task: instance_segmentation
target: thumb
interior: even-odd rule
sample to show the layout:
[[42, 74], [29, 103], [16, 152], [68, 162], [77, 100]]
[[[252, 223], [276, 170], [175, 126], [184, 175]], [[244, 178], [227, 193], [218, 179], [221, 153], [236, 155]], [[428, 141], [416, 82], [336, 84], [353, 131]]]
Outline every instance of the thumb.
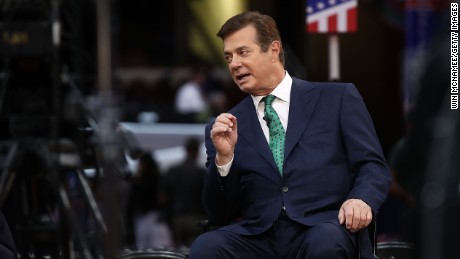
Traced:
[[232, 130], [234, 130], [236, 132], [238, 128], [237, 125], [237, 121], [236, 117], [233, 117], [232, 119], [233, 127], [232, 125]]

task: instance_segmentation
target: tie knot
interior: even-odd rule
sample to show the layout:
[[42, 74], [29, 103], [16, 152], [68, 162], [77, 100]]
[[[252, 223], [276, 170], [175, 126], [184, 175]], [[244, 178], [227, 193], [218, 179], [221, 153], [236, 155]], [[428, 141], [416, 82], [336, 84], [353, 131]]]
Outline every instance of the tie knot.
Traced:
[[265, 99], [265, 106], [271, 106], [273, 101], [276, 97], [275, 96], [270, 94], [271, 95], [267, 95], [264, 99]]

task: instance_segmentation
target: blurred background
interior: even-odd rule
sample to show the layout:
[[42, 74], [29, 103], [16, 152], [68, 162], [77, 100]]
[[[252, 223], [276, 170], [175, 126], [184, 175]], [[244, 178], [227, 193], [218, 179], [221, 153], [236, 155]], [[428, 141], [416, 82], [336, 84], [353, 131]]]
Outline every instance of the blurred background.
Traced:
[[[203, 142], [205, 125], [217, 115], [229, 109], [245, 97], [231, 79], [222, 54], [222, 41], [215, 35], [222, 24], [233, 15], [246, 10], [256, 10], [272, 16], [278, 24], [286, 54], [286, 69], [292, 76], [311, 81], [329, 81], [329, 33], [307, 33], [307, 0], [179, 0], [159, 1], [137, 0], [0, 0], [0, 58], [0, 167], [0, 209], [8, 222], [21, 258], [111, 258], [143, 249], [184, 254], [199, 230], [193, 222], [204, 217], [198, 203], [205, 158]], [[459, 213], [459, 111], [450, 108], [450, 13], [452, 0], [358, 0], [357, 5], [357, 32], [337, 34], [339, 43], [340, 77], [333, 80], [355, 83], [374, 121], [376, 130], [394, 177], [391, 193], [378, 215], [376, 240], [381, 243], [396, 242], [406, 245], [421, 258], [445, 258], [459, 242], [457, 218]], [[437, 242], [429, 242], [434, 235]]]

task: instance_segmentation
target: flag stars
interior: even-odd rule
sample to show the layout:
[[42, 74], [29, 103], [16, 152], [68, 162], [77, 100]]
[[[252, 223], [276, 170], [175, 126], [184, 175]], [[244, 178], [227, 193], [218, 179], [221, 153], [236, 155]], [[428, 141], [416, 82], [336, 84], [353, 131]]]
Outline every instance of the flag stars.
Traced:
[[313, 8], [310, 6], [308, 6], [307, 9], [307, 13], [309, 14], [313, 12]]
[[322, 9], [324, 8], [324, 3], [320, 2], [317, 3], [317, 8], [321, 10]]
[[336, 4], [336, 0], [330, 0], [328, 1], [330, 5], [335, 5]]

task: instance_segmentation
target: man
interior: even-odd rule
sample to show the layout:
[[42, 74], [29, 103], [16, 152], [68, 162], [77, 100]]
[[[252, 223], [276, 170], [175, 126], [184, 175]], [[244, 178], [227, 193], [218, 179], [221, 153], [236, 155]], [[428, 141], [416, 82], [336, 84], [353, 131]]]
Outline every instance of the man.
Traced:
[[177, 113], [181, 115], [181, 122], [199, 122], [203, 121], [203, 118], [207, 118], [209, 111], [208, 104], [203, 90], [204, 84], [207, 78], [207, 71], [203, 68], [199, 68], [197, 69], [193, 69], [192, 73], [187, 81], [179, 87], [175, 97], [175, 108]]
[[164, 201], [171, 216], [174, 241], [177, 246], [190, 246], [195, 238], [200, 234], [200, 229], [196, 227], [196, 222], [206, 217], [201, 202], [201, 197], [203, 188], [203, 184], [206, 171], [201, 165], [198, 165], [197, 160], [199, 155], [200, 143], [200, 139], [193, 137], [188, 137], [185, 144], [186, 154], [186, 158], [179, 164], [171, 168], [165, 176], [164, 183], [161, 187]]
[[[334, 83], [313, 83], [292, 78], [284, 68], [284, 58], [281, 40], [275, 22], [271, 17], [255, 12], [245, 12], [229, 19], [216, 34], [223, 39], [224, 53], [232, 78], [241, 90], [250, 95], [228, 112], [220, 115], [206, 128], [207, 166], [203, 202], [211, 221], [224, 226], [216, 230], [204, 233], [196, 239], [190, 250], [190, 258], [349, 258], [354, 258], [357, 232], [363, 229], [363, 257], [372, 258], [370, 241], [366, 228], [387, 196], [391, 179], [372, 121], [358, 92], [352, 84]], [[282, 124], [281, 133], [269, 128]], [[270, 146], [277, 149], [272, 153]]]

